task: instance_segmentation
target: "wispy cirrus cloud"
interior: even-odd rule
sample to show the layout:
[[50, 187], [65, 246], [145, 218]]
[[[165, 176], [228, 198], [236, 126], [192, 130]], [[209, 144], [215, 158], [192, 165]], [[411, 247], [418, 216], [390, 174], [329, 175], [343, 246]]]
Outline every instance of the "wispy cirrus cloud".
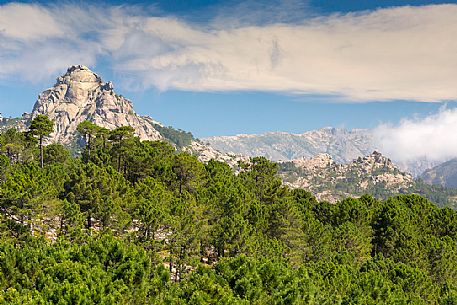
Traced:
[[45, 79], [65, 70], [68, 65], [79, 63], [93, 66], [101, 56], [109, 58], [113, 70], [125, 80], [129, 88], [140, 89], [154, 87], [160, 90], [174, 89], [202, 91], [258, 90], [297, 93], [314, 93], [333, 94], [360, 101], [405, 99], [423, 101], [457, 100], [457, 39], [457, 5], [438, 5], [418, 7], [400, 7], [366, 12], [314, 17], [305, 16], [303, 20], [282, 18], [283, 22], [263, 22], [240, 20], [234, 17], [226, 18], [221, 15], [204, 24], [196, 24], [174, 17], [141, 12], [141, 8], [124, 6], [89, 7], [82, 5], [53, 6], [49, 5], [7, 4], [0, 7], [0, 78], [19, 77], [28, 80]]

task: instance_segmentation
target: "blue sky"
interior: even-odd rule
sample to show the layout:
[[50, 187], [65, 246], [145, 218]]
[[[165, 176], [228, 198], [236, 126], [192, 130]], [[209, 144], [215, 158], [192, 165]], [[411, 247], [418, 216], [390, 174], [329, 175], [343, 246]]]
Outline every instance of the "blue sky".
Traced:
[[138, 113], [149, 115], [165, 124], [191, 131], [198, 137], [279, 131], [298, 133], [326, 126], [353, 128], [374, 128], [387, 123], [394, 128], [402, 128], [403, 121], [434, 122], [427, 119], [443, 112], [453, 111], [457, 95], [455, 81], [457, 66], [454, 26], [457, 10], [452, 1], [242, 1], [189, 1], [166, 0], [153, 3], [149, 1], [111, 1], [95, 6], [86, 2], [65, 2], [63, 7], [44, 2], [26, 1], [21, 4], [0, 1], [0, 111], [7, 116], [16, 116], [31, 109], [39, 93], [54, 84], [55, 79], [71, 64], [86, 64], [106, 81], [112, 80], [117, 92], [131, 99]]

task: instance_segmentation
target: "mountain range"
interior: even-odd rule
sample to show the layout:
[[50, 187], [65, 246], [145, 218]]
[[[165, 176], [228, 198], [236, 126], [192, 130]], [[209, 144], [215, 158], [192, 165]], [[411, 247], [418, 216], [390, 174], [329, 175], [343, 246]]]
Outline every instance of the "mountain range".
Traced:
[[[269, 159], [275, 161], [291, 161], [302, 158], [310, 158], [319, 154], [329, 154], [335, 162], [342, 163], [348, 163], [357, 158], [365, 156], [376, 150], [379, 150], [380, 144], [376, 142], [376, 138], [373, 130], [365, 129], [355, 129], [349, 130], [342, 128], [335, 128], [327, 127], [319, 129], [305, 132], [301, 134], [295, 134], [283, 132], [271, 132], [263, 134], [244, 134], [232, 136], [218, 136], [203, 138], [202, 141], [222, 152], [233, 154], [238, 154], [251, 157], [258, 156], [264, 156]], [[402, 170], [410, 173], [415, 177], [420, 176], [425, 170], [429, 169], [439, 163], [421, 159], [406, 162], [392, 161]]]
[[[95, 73], [85, 66], [77, 65], [70, 67], [63, 76], [58, 77], [54, 85], [40, 94], [31, 113], [25, 113], [22, 118], [12, 119], [0, 118], [0, 130], [15, 127], [21, 130], [26, 130], [32, 119], [40, 114], [46, 114], [56, 125], [47, 142], [73, 145], [79, 136], [76, 130], [79, 123], [87, 120], [110, 130], [127, 125], [133, 127], [137, 136], [143, 140], [164, 140], [170, 142], [177, 148], [192, 153], [204, 162], [214, 159], [227, 163], [236, 169], [239, 161], [248, 161], [249, 157], [262, 156], [280, 163], [283, 181], [292, 187], [301, 187], [309, 189], [320, 199], [335, 201], [346, 196], [356, 196], [366, 193], [382, 196], [405, 192], [420, 192], [427, 187], [413, 177], [422, 173], [424, 169], [429, 169], [421, 177], [425, 182], [446, 187], [457, 187], [457, 161], [451, 161], [432, 169], [431, 163], [422, 161], [399, 165], [378, 153], [371, 153], [377, 149], [372, 131], [365, 129], [324, 128], [297, 134], [274, 132], [258, 135], [246, 135], [211, 137], [200, 140], [195, 139], [191, 133], [165, 126], [150, 117], [136, 114], [131, 101], [115, 92], [112, 82], [105, 82]], [[451, 198], [447, 196], [442, 202]], [[435, 192], [428, 190], [428, 194]]]
[[250, 156], [263, 156], [274, 161], [288, 161], [304, 157], [311, 157], [321, 153], [327, 153], [337, 162], [344, 163], [349, 162], [353, 159], [370, 153], [374, 150], [373, 139], [369, 130], [361, 129], [348, 130], [328, 127], [299, 134], [294, 134], [283, 132], [273, 132], [256, 135], [249, 135], [245, 134], [234, 136], [230, 136], [208, 137], [201, 140], [208, 143], [213, 147], [221, 151]]

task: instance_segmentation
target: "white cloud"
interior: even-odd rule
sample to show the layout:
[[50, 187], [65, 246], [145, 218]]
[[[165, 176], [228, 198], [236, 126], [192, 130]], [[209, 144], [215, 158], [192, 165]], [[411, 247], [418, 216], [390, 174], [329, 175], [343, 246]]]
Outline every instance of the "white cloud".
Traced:
[[0, 79], [5, 78], [16, 77], [35, 82], [54, 78], [70, 65], [77, 63], [92, 65], [96, 64], [96, 56], [102, 52], [101, 46], [99, 42], [83, 36], [91, 32], [90, 26], [77, 27], [81, 24], [91, 25], [96, 23], [83, 18], [84, 14], [81, 8], [73, 6], [52, 7], [23, 4], [8, 4], [0, 7]]
[[41, 39], [54, 36], [61, 36], [64, 34], [57, 23], [48, 10], [37, 5], [32, 5], [13, 3], [0, 6], [0, 33], [8, 37], [24, 40], [32, 40]]
[[424, 101], [450, 100], [457, 99], [457, 39], [457, 5], [441, 5], [385, 9], [369, 12], [304, 19], [301, 23], [265, 23], [261, 25], [231, 22], [224, 27], [222, 20], [234, 20], [220, 17], [205, 25], [195, 25], [173, 17], [148, 16], [128, 7], [100, 7], [15, 5], [0, 5], [0, 78], [15, 75], [28, 79], [54, 77], [69, 65], [79, 63], [94, 65], [100, 55], [109, 57], [117, 74], [127, 81], [128, 87], [137, 89], [155, 87], [164, 90], [171, 88], [187, 90], [261, 90], [300, 93], [327, 93], [340, 95], [356, 100], [383, 100], [400, 99]]
[[375, 140], [382, 152], [398, 162], [405, 162], [417, 160], [427, 160], [433, 162], [438, 162], [457, 157], [457, 108], [452, 109], [443, 109], [437, 113], [421, 119], [404, 119], [397, 126], [389, 125], [381, 125], [374, 130]]

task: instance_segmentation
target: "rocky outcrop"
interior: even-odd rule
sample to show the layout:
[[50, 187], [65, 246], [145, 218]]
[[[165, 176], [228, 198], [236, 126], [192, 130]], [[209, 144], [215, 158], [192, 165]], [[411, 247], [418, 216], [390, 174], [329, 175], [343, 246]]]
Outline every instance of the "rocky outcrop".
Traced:
[[78, 124], [86, 120], [90, 121], [100, 126], [111, 130], [121, 126], [130, 126], [134, 128], [137, 136], [144, 140], [158, 140], [162, 138], [161, 134], [152, 126], [156, 122], [150, 118], [137, 115], [134, 111], [131, 101], [116, 93], [111, 82], [104, 83], [100, 77], [85, 66], [77, 65], [69, 68], [66, 73], [58, 78], [56, 83], [53, 87], [46, 90], [40, 94], [31, 114], [31, 119], [40, 114], [46, 114], [55, 124], [55, 130], [50, 137], [48, 141], [65, 144], [70, 144], [75, 137]]
[[232, 169], [238, 170], [238, 161], [248, 162], [250, 158], [239, 155], [223, 153], [217, 150], [210, 146], [198, 141], [192, 141], [191, 145], [187, 146], [183, 150], [197, 157], [201, 162], [206, 163], [211, 160], [214, 160], [227, 163]]
[[331, 202], [335, 202], [340, 199], [350, 196], [359, 196], [365, 193], [375, 195], [389, 194], [390, 195], [401, 193], [405, 190], [413, 188], [414, 180], [411, 175], [400, 170], [387, 158], [380, 153], [376, 151], [367, 156], [358, 158], [347, 164], [342, 164], [335, 162], [331, 156], [327, 154], [320, 154], [311, 158], [302, 158], [289, 162], [281, 163], [282, 170], [281, 174], [286, 185], [296, 188], [303, 188], [309, 190], [320, 200], [325, 200]]
[[328, 167], [331, 167], [335, 165], [335, 162], [332, 157], [328, 154], [319, 154], [311, 158], [308, 158], [304, 157], [299, 159], [293, 160], [292, 163], [299, 168], [300, 168], [307, 171], [314, 172], [324, 169]]

